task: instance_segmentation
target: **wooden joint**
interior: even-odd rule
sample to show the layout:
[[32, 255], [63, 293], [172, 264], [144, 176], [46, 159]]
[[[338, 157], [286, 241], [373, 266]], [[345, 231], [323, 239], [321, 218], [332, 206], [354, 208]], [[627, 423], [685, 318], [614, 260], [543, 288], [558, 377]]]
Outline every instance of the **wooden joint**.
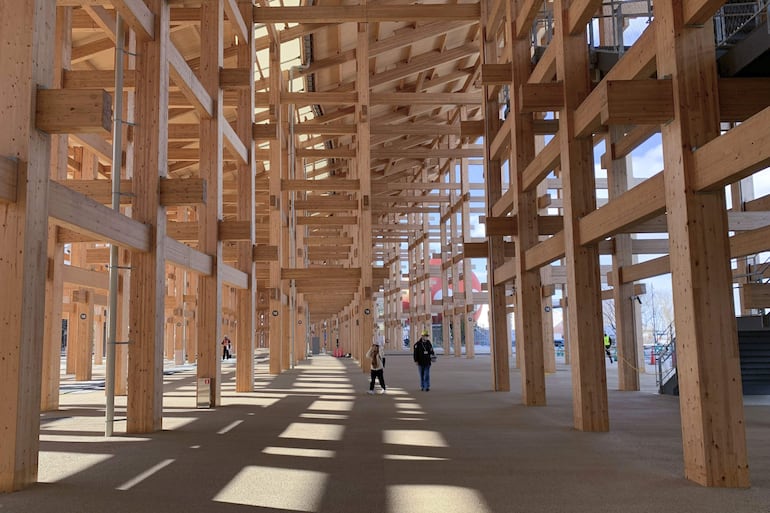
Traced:
[[38, 89], [36, 100], [35, 127], [39, 130], [51, 134], [92, 133], [107, 135], [111, 134], [112, 100], [110, 94], [105, 90], [71, 89]]

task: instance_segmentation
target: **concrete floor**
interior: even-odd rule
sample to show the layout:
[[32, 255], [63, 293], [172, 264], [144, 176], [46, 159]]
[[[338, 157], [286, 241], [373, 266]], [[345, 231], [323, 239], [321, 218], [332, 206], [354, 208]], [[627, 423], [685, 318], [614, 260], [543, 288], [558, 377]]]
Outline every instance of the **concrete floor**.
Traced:
[[[125, 421], [115, 424], [116, 437], [104, 439], [103, 390], [64, 382], [61, 410], [42, 417], [40, 483], [21, 492], [0, 496], [0, 513], [271, 512], [298, 511], [332, 513], [562, 513], [579, 512], [770, 513], [770, 402], [767, 397], [746, 397], [745, 408], [752, 488], [744, 490], [703, 488], [684, 479], [677, 397], [656, 395], [653, 375], [642, 375], [642, 392], [616, 392], [616, 364], [608, 368], [611, 432], [586, 434], [572, 429], [570, 369], [563, 365], [547, 379], [548, 407], [521, 407], [519, 373], [512, 371], [512, 393], [492, 393], [489, 355], [469, 359], [441, 356], [433, 368], [431, 392], [420, 392], [417, 371], [408, 354], [389, 354], [385, 372], [388, 394], [367, 396], [368, 380], [351, 360], [319, 356], [277, 377], [268, 376], [266, 362], [257, 364], [257, 392], [234, 393], [234, 359], [223, 364], [223, 407], [212, 410], [195, 409], [194, 369], [182, 368], [165, 376], [164, 430], [147, 436], [124, 435]], [[126, 398], [118, 398], [120, 418]]]

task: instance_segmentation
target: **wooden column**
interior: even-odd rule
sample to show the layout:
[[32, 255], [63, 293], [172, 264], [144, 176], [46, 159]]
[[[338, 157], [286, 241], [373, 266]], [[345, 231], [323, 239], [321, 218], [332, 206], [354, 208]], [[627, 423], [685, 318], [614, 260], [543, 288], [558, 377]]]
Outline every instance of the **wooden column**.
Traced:
[[[487, 236], [488, 244], [488, 283], [490, 298], [490, 346], [492, 366], [493, 390], [498, 391], [510, 391], [509, 341], [508, 336], [506, 287], [504, 283], [495, 283], [496, 270], [504, 263], [504, 244], [502, 236]], [[489, 87], [484, 87], [483, 91], [484, 101], [484, 115], [485, 167], [487, 215], [493, 217], [492, 208], [496, 201], [502, 197], [502, 169], [500, 160], [491, 154], [491, 144], [500, 128], [499, 105], [496, 95], [490, 99]], [[497, 64], [497, 42], [493, 34], [487, 34], [485, 24], [490, 1], [481, 1], [482, 35], [482, 63]]]
[[360, 182], [359, 205], [359, 245], [358, 260], [361, 270], [360, 301], [360, 329], [358, 334], [361, 350], [361, 359], [368, 367], [370, 362], [363, 357], [373, 341], [374, 313], [372, 263], [372, 194], [370, 164], [369, 65], [369, 23], [358, 23], [356, 62], [357, 67], [356, 84], [358, 99], [356, 106], [356, 155], [355, 168]]
[[[64, 262], [64, 245], [57, 241], [57, 227], [49, 223], [48, 238], [48, 257], [50, 266], [46, 283], [46, 314], [42, 372], [41, 411], [53, 411], [59, 408], [59, 395], [61, 364], [63, 281], [62, 274]], [[64, 70], [70, 67], [71, 47], [71, 29], [72, 7], [61, 7], [56, 10], [56, 30], [55, 34], [56, 50], [54, 56], [54, 75], [52, 87], [57, 88], [62, 87], [62, 77]], [[68, 135], [56, 135], [51, 137], [51, 163], [50, 176], [57, 180], [66, 179], [68, 159]]]
[[50, 136], [34, 129], [34, 122], [29, 118], [35, 109], [32, 103], [37, 87], [50, 88], [54, 58], [53, 29], [56, 21], [55, 3], [37, 0], [25, 2], [3, 2], [0, 6], [0, 32], [2, 39], [0, 50], [0, 67], [3, 71], [3, 79], [0, 83], [0, 103], [3, 107], [3, 123], [0, 129], [0, 157], [7, 167], [17, 167], [17, 195], [15, 203], [0, 203], [0, 274], [3, 278], [3, 298], [0, 302], [0, 324], [4, 331], [0, 343], [0, 427], [2, 442], [0, 446], [0, 492], [9, 492], [29, 486], [37, 480], [39, 441], [42, 354], [45, 318], [46, 256], [48, 220], [48, 183], [50, 171]]
[[[236, 384], [236, 392], [249, 392], [254, 390], [254, 345], [256, 298], [256, 272], [252, 249], [255, 243], [255, 162], [254, 158], [255, 148], [252, 125], [254, 120], [254, 82], [249, 80], [249, 87], [239, 92], [236, 132], [248, 150], [248, 162], [239, 164], [237, 180], [238, 194], [237, 220], [249, 222], [249, 241], [239, 242], [238, 268], [249, 276], [248, 289], [238, 290], [238, 334], [235, 342], [237, 355]], [[253, 32], [253, 6], [251, 0], [240, 0], [238, 6], [248, 29], [248, 40], [238, 44], [237, 67], [249, 69], [249, 75], [254, 76], [255, 54]]]
[[576, 139], [574, 127], [575, 110], [590, 91], [588, 51], [584, 26], [570, 35], [567, 14], [572, 1], [556, 0], [554, 4], [555, 35], [550, 44], [557, 48], [556, 59], [557, 79], [563, 82], [564, 104], [559, 113], [559, 133], [564, 200], [564, 229], [567, 278], [571, 304], [579, 306], [581, 312], [570, 316], [569, 329], [572, 353], [573, 410], [575, 428], [584, 431], [607, 431], [609, 427], [604, 351], [602, 343], [603, 326], [598, 246], [594, 244], [584, 246], [580, 245], [578, 225], [580, 218], [595, 209], [596, 199], [592, 141], [590, 137]]
[[154, 16], [155, 39], [138, 41], [136, 63], [136, 94], [134, 138], [135, 158], [133, 185], [135, 191], [143, 191], [133, 198], [132, 217], [152, 227], [149, 252], [131, 252], [130, 310], [127, 428], [128, 433], [148, 433], [162, 429], [163, 363], [164, 303], [166, 216], [165, 208], [160, 205], [160, 179], [166, 175], [168, 166], [167, 152], [168, 142], [168, 95], [169, 73], [168, 56], [170, 8], [165, 0], [149, 0], [147, 4]]
[[[618, 377], [618, 390], [635, 391], [640, 390], [639, 372], [637, 366], [637, 343], [634, 316], [634, 282], [621, 283], [620, 268], [633, 264], [632, 241], [630, 234], [616, 234], [614, 238], [614, 245], [612, 257], [612, 285], [616, 332], [615, 341], [617, 353]], [[618, 159], [612, 160], [607, 170], [608, 184], [608, 198], [613, 200], [628, 190], [628, 183], [629, 175], [625, 157]], [[607, 155], [612, 154], [609, 150], [612, 144], [623, 135], [621, 127], [612, 126], [605, 138], [607, 151]]]
[[[462, 260], [462, 271], [464, 286], [464, 300], [465, 308], [461, 315], [461, 322], [464, 326], [466, 353], [466, 358], [475, 358], [475, 341], [473, 313], [475, 308], [473, 287], [472, 284], [472, 267], [470, 259], [466, 258]], [[462, 241], [471, 241], [470, 201], [463, 201], [462, 207], [461, 228]], [[461, 164], [461, 190], [463, 198], [469, 197], [470, 193], [470, 186], [469, 167], [466, 159], [462, 159]], [[461, 335], [458, 331], [458, 344], [461, 344]], [[459, 322], [457, 328], [461, 331], [461, 325]]]
[[749, 487], [749, 480], [736, 327], [733, 309], [724, 190], [720, 189], [695, 193], [691, 184], [698, 171], [693, 163], [693, 151], [719, 135], [719, 112], [713, 29], [710, 20], [702, 25], [685, 25], [682, 0], [656, 4], [657, 75], [671, 77], [673, 82], [674, 120], [661, 127], [664, 154], [665, 188], [676, 330], [680, 405], [686, 478], [705, 486]]
[[[517, 358], [521, 373], [522, 401], [526, 406], [546, 405], [544, 343], [553, 351], [553, 340], [544, 339], [544, 325], [542, 287], [540, 269], [527, 269], [525, 252], [539, 242], [537, 188], [523, 189], [523, 172], [535, 157], [533, 114], [521, 112], [521, 87], [527, 83], [531, 70], [529, 34], [519, 40], [513, 37], [515, 20], [508, 1], [506, 30], [511, 42], [512, 79], [510, 93], [511, 111], [509, 115], [511, 126], [511, 150], [509, 162], [510, 186], [513, 192], [516, 232], [515, 242], [516, 256], [515, 306]], [[515, 2], [519, 7], [523, 2]]]
[[223, 94], [219, 84], [219, 74], [223, 61], [223, 34], [224, 12], [222, 0], [213, 0], [201, 4], [201, 50], [200, 73], [201, 83], [214, 103], [213, 116], [200, 120], [200, 173], [207, 183], [206, 204], [199, 206], [199, 250], [215, 258], [211, 276], [200, 276], [198, 283], [198, 348], [197, 377], [212, 379], [212, 406], [220, 405], [221, 396], [221, 359], [222, 281], [221, 275], [222, 245], [218, 236], [219, 222], [222, 218], [222, 169], [223, 159], [222, 118]]
[[[269, 366], [271, 374], [279, 374], [282, 370], [282, 324], [279, 318], [282, 310], [281, 299], [281, 278], [282, 228], [283, 222], [281, 210], [281, 189], [282, 145], [283, 134], [279, 129], [279, 136], [270, 142], [269, 197], [269, 245], [277, 248], [278, 254], [277, 259], [269, 261], [269, 284], [268, 331], [270, 354]], [[270, 123], [280, 126], [282, 119], [282, 110], [280, 106], [280, 96], [282, 85], [280, 62], [281, 55], [279, 41], [271, 41], [269, 49], [270, 71], [269, 77], [270, 117]]]

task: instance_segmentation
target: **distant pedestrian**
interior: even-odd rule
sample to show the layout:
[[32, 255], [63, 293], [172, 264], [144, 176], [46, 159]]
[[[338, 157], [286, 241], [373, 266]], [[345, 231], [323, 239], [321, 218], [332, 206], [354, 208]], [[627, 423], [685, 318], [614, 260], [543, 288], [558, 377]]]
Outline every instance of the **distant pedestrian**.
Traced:
[[221, 343], [222, 347], [222, 358], [223, 360], [230, 359], [231, 357], [231, 342], [228, 336], [226, 335], [225, 335]]
[[384, 379], [384, 359], [381, 352], [379, 344], [373, 344], [366, 353], [366, 357], [371, 359], [371, 366], [370, 373], [371, 379], [368, 394], [374, 394], [375, 379], [378, 379], [383, 394], [386, 393], [386, 387]]
[[413, 358], [419, 369], [420, 381], [420, 386], [422, 391], [430, 391], [430, 370], [432, 362], [435, 358], [435, 353], [431, 343], [428, 337], [429, 335], [428, 331], [424, 330], [421, 335], [420, 339], [414, 344]]
[[610, 336], [605, 333], [604, 332], [603, 340], [605, 352], [609, 359], [610, 364], [614, 363], [613, 362], [613, 359], [612, 354], [610, 349], [612, 344], [612, 340]]

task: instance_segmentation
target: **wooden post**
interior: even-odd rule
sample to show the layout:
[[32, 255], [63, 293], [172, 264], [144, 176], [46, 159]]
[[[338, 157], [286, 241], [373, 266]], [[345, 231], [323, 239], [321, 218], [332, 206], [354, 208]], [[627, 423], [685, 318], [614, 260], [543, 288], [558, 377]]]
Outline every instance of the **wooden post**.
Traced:
[[55, 26], [56, 16], [55, 3], [38, 0], [25, 2], [3, 2], [0, 8], [0, 32], [2, 39], [0, 54], [0, 67], [3, 71], [3, 79], [0, 83], [0, 103], [3, 107], [3, 123], [0, 129], [0, 157], [16, 159], [18, 188], [15, 203], [0, 203], [0, 274], [3, 278], [3, 298], [0, 302], [0, 324], [4, 330], [0, 345], [0, 412], [0, 432], [2, 436], [0, 447], [0, 493], [14, 491], [29, 486], [37, 480], [38, 465], [42, 360], [45, 318], [45, 296], [47, 267], [48, 185], [50, 170], [50, 136], [36, 130], [30, 116], [34, 109], [32, 103], [37, 87], [51, 87], [54, 58], [54, 46], [51, 28]]
[[[510, 1], [507, 5], [507, 19], [506, 30], [511, 42], [512, 78], [510, 94], [511, 150], [509, 162], [510, 186], [513, 190], [516, 231], [516, 277], [515, 286], [516, 306], [515, 311], [516, 325], [517, 357], [521, 372], [522, 402], [528, 406], [546, 405], [545, 382], [545, 370], [555, 370], [550, 367], [545, 369], [544, 343], [549, 346], [549, 363], [553, 362], [553, 342], [551, 329], [549, 338], [544, 337], [544, 321], [551, 322], [551, 315], [542, 315], [545, 304], [542, 295], [541, 269], [527, 269], [524, 253], [539, 242], [537, 188], [525, 190], [523, 183], [524, 170], [535, 157], [533, 114], [522, 112], [520, 99], [522, 86], [527, 83], [531, 72], [529, 36], [519, 39], [513, 37], [515, 21]], [[550, 298], [546, 300], [550, 306]]]
[[661, 127], [664, 157], [664, 175], [677, 341], [677, 350], [685, 471], [686, 478], [705, 486], [749, 487], [749, 479], [736, 326], [732, 303], [729, 243], [723, 190], [695, 192], [691, 185], [698, 171], [693, 162], [693, 151], [719, 135], [719, 110], [712, 22], [694, 26], [684, 24], [683, 0], [656, 4], [657, 75], [672, 78], [675, 111], [673, 121]]
[[[48, 238], [48, 248], [49, 270], [46, 283], [46, 316], [42, 374], [41, 411], [53, 411], [59, 408], [59, 394], [61, 366], [63, 281], [62, 273], [64, 262], [64, 245], [57, 240], [57, 227], [49, 223]], [[54, 56], [54, 79], [51, 87], [62, 88], [61, 79], [64, 70], [70, 66], [71, 46], [71, 26], [72, 8], [68, 7], [57, 8], [55, 41], [56, 49]], [[66, 179], [68, 160], [68, 136], [64, 135], [51, 136], [51, 177], [57, 180]]]
[[[506, 288], [505, 283], [495, 283], [496, 270], [504, 263], [504, 244], [502, 236], [488, 236], [488, 284], [490, 296], [490, 345], [492, 364], [493, 390], [498, 391], [510, 391], [509, 341], [508, 337]], [[486, 199], [488, 216], [493, 216], [492, 207], [502, 195], [502, 169], [500, 160], [491, 154], [491, 143], [500, 128], [499, 105], [497, 98], [490, 99], [484, 87], [484, 106], [485, 174], [487, 190]], [[498, 58], [496, 40], [486, 33], [487, 12], [490, 2], [485, 0], [481, 3], [482, 35], [483, 33], [481, 53], [483, 63], [496, 63]]]
[[164, 304], [166, 211], [160, 204], [160, 179], [167, 174], [168, 106], [169, 63], [168, 57], [170, 10], [168, 2], [161, 0], [148, 0], [147, 5], [154, 14], [155, 28], [155, 39], [138, 41], [136, 61], [136, 88], [134, 140], [135, 150], [135, 161], [133, 181], [134, 190], [143, 192], [134, 197], [132, 211], [133, 218], [152, 227], [151, 247], [148, 252], [131, 252], [131, 263], [129, 353], [127, 418], [127, 432], [132, 433], [148, 433], [162, 429], [163, 364]]
[[579, 241], [578, 224], [580, 218], [596, 208], [592, 139], [575, 137], [574, 123], [575, 111], [590, 91], [589, 67], [585, 28], [570, 35], [567, 13], [571, 4], [565, 0], [556, 0], [554, 4], [555, 36], [550, 44], [555, 45], [557, 78], [563, 82], [564, 99], [563, 106], [559, 112], [559, 125], [562, 178], [564, 193], [564, 230], [567, 279], [572, 304], [580, 305], [580, 314], [570, 316], [569, 334], [572, 347], [572, 369], [574, 425], [576, 429], [586, 431], [608, 431], [609, 427], [604, 351], [602, 345], [603, 323], [600, 299], [601, 295], [598, 248], [596, 244], [582, 246]]
[[[621, 283], [620, 268], [633, 263], [631, 234], [618, 234], [614, 236], [613, 267], [613, 298], [616, 330], [615, 340], [618, 362], [618, 389], [626, 391], [636, 391], [640, 389], [639, 373], [637, 367], [637, 349], [636, 330], [634, 324], [634, 282]], [[628, 184], [629, 174], [626, 162], [627, 156], [620, 159], [611, 160], [610, 167], [607, 171], [608, 183], [608, 196], [610, 200], [616, 198], [628, 190]], [[605, 147], [609, 148], [622, 134], [620, 127], [612, 126], [605, 138]]]
[[219, 72], [223, 63], [223, 35], [224, 11], [222, 0], [213, 0], [201, 4], [201, 50], [200, 73], [201, 83], [214, 103], [214, 116], [203, 117], [200, 122], [200, 174], [206, 181], [206, 205], [199, 205], [199, 248], [203, 253], [213, 256], [215, 264], [211, 276], [198, 276], [198, 320], [197, 378], [210, 378], [212, 389], [212, 406], [220, 405], [221, 398], [221, 353], [223, 288], [221, 275], [222, 255], [222, 244], [218, 237], [219, 222], [222, 218], [222, 183], [223, 147], [222, 120], [223, 92], [219, 85]]
[[[237, 355], [236, 384], [236, 392], [249, 392], [254, 390], [254, 335], [257, 283], [252, 249], [255, 243], [255, 203], [254, 199], [255, 149], [252, 126], [254, 119], [254, 82], [250, 80], [249, 87], [239, 92], [236, 126], [236, 133], [248, 149], [248, 162], [239, 164], [237, 177], [238, 197], [237, 220], [249, 222], [249, 241], [239, 242], [238, 268], [249, 276], [248, 289], [238, 290], [238, 334], [235, 342]], [[255, 64], [255, 53], [253, 33], [253, 6], [251, 0], [242, 1], [238, 3], [242, 17], [246, 22], [249, 35], [247, 40], [238, 45], [237, 64], [239, 68], [247, 68], [252, 77]]]
[[[283, 224], [281, 206], [282, 197], [280, 184], [283, 152], [282, 145], [283, 134], [281, 131], [278, 138], [270, 141], [269, 196], [269, 245], [278, 247], [278, 258], [269, 262], [269, 277], [268, 336], [270, 352], [269, 369], [271, 374], [280, 374], [283, 368], [282, 359], [282, 324], [279, 317], [283, 309], [281, 303], [281, 264]], [[279, 41], [271, 41], [269, 49], [270, 70], [269, 81], [269, 90], [270, 104], [269, 111], [271, 124], [280, 125], [282, 121], [282, 110], [280, 106], [280, 97], [282, 86], [282, 74], [280, 66], [281, 51]]]

